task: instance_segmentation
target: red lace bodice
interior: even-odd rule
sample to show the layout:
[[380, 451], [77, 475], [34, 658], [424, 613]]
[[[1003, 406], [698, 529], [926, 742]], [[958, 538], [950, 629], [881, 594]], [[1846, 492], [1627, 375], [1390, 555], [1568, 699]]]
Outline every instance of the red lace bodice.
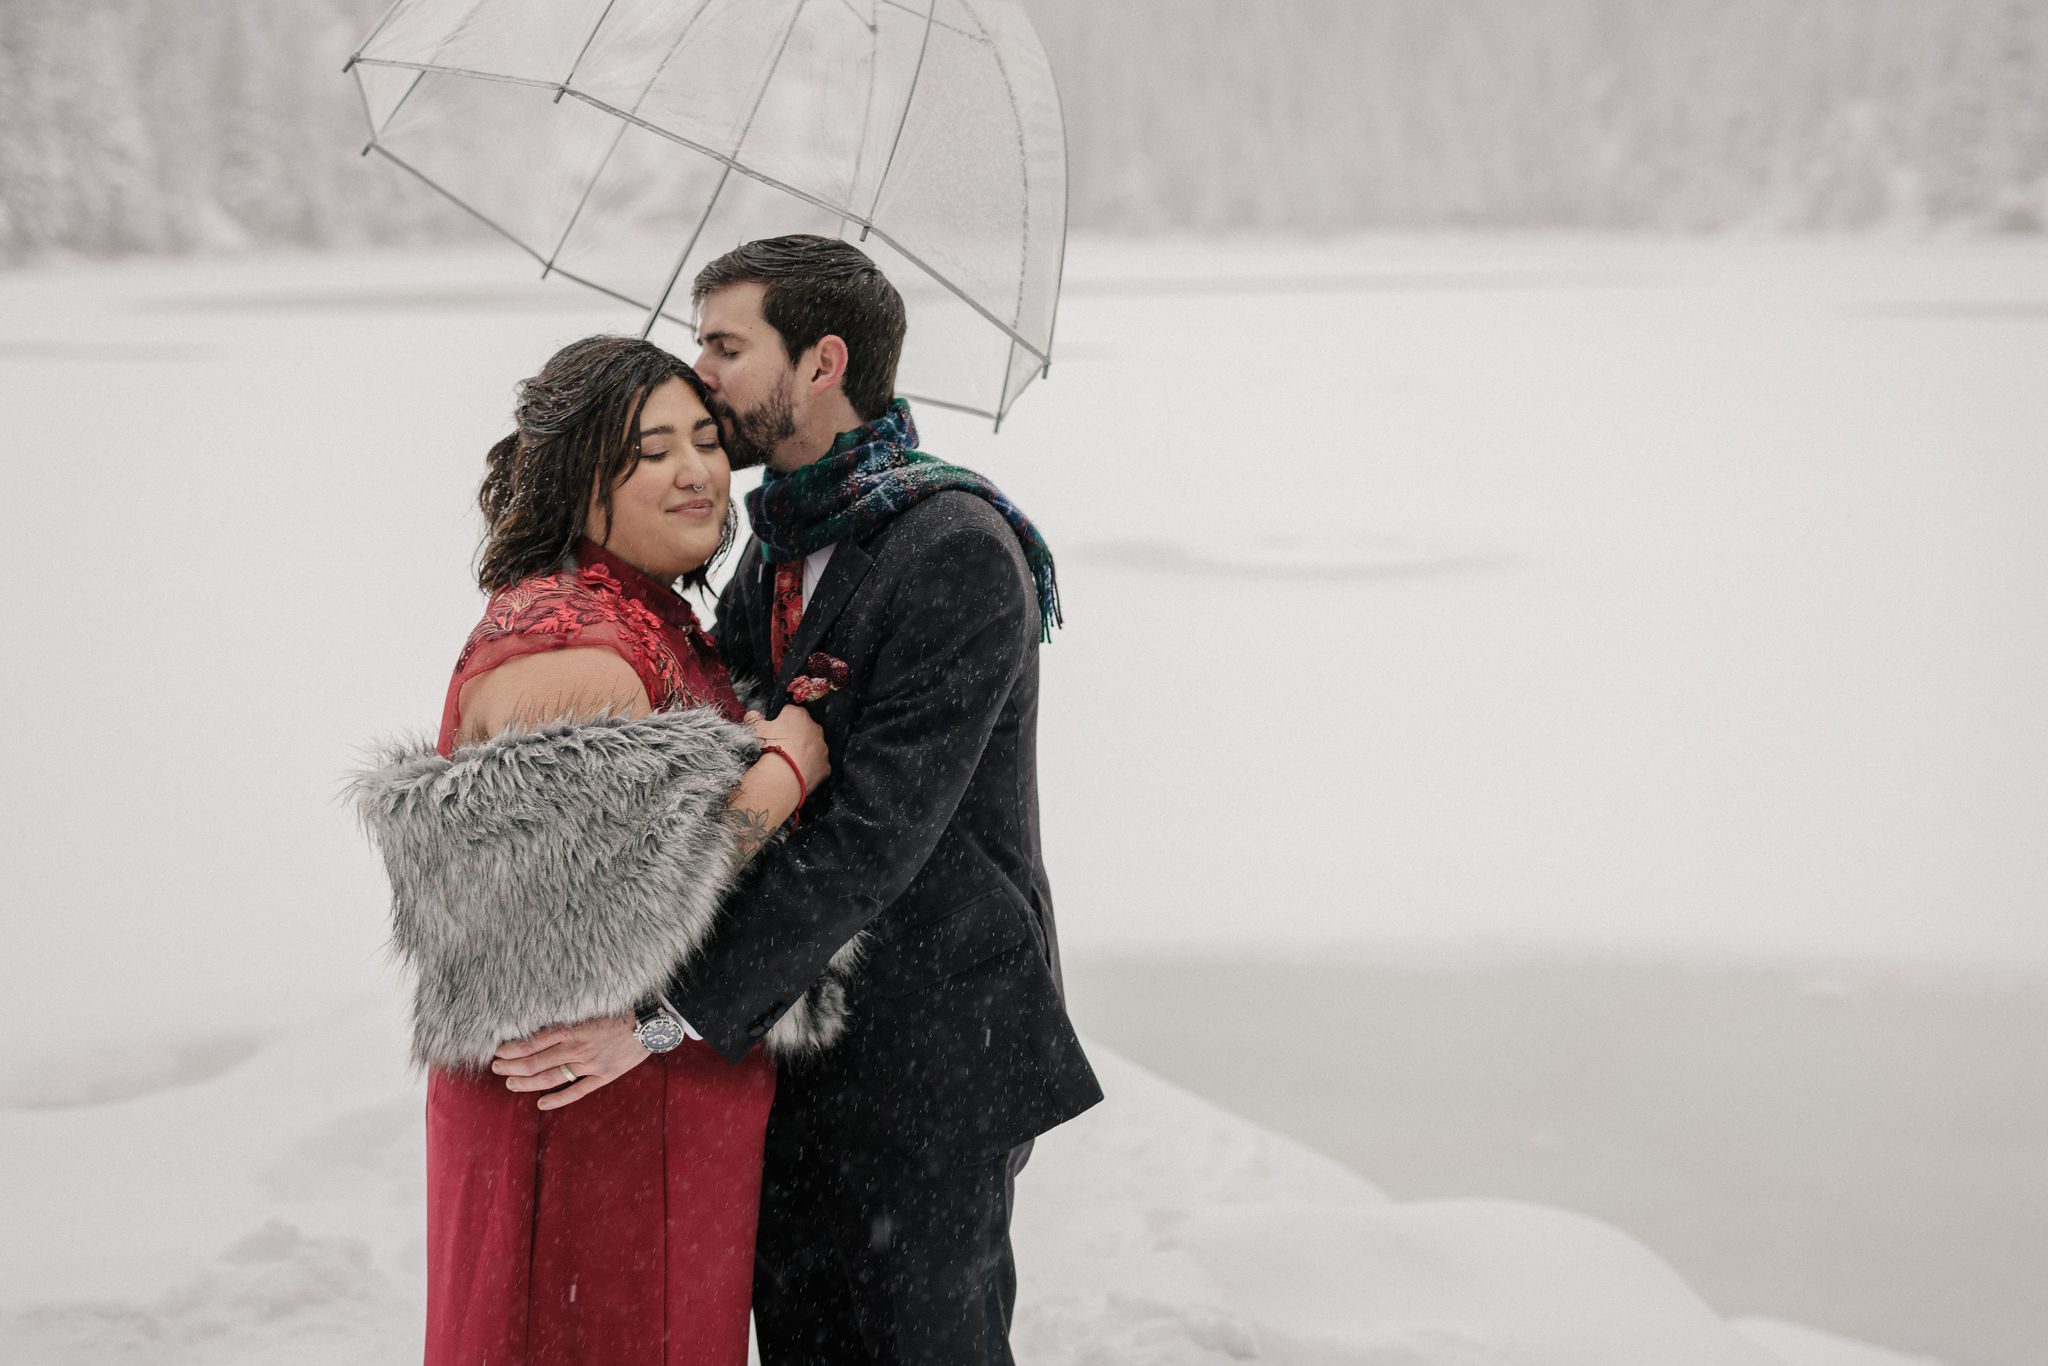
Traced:
[[530, 577], [493, 594], [459, 656], [445, 698], [438, 748], [443, 757], [451, 754], [461, 728], [460, 693], [469, 681], [516, 656], [560, 648], [599, 646], [614, 650], [634, 668], [654, 709], [709, 705], [736, 722], [743, 714], [714, 643], [682, 596], [586, 538], [581, 538], [570, 562], [552, 573]]

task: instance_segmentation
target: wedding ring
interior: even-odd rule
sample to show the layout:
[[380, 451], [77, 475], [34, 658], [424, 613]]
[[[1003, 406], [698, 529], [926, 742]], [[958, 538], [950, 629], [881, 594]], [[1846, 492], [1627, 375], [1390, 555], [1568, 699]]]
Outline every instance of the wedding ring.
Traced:
[[563, 1074], [567, 1081], [572, 1083], [577, 1080], [576, 1074], [566, 1065], [559, 1065], [559, 1069]]

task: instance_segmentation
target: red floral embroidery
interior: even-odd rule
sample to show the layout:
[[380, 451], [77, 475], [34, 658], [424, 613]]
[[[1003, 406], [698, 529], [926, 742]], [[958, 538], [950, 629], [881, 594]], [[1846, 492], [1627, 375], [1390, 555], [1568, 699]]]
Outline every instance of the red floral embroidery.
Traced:
[[617, 578], [602, 565], [590, 565], [574, 572], [535, 576], [492, 595], [483, 620], [469, 636], [457, 665], [458, 676], [480, 645], [500, 635], [538, 634], [560, 636], [565, 644], [580, 637], [589, 628], [602, 625], [612, 628], [630, 652], [631, 660], [656, 709], [695, 705], [699, 702], [686, 681], [683, 667], [665, 636], [661, 618], [641, 602], [626, 595]]

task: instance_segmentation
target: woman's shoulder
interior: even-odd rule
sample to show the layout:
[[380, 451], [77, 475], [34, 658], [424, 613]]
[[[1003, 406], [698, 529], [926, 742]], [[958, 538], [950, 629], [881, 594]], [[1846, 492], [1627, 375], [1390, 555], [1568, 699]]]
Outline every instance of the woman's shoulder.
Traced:
[[[679, 659], [665, 637], [661, 619], [647, 605], [625, 592], [615, 575], [602, 564], [568, 565], [527, 577], [491, 593], [482, 617], [465, 643], [455, 671], [456, 689], [518, 656], [576, 650], [578, 661], [559, 661], [563, 669], [588, 671], [599, 668], [586, 647], [610, 652], [630, 666], [651, 705], [664, 709], [690, 694]], [[552, 677], [556, 669], [544, 667], [533, 677]]]
[[590, 638], [587, 643], [633, 652], [659, 649], [661, 621], [643, 604], [622, 594], [615, 578], [601, 564], [580, 568], [569, 566], [525, 578], [493, 592], [464, 649], [465, 659], [490, 642], [522, 638], [540, 648], [558, 648]]

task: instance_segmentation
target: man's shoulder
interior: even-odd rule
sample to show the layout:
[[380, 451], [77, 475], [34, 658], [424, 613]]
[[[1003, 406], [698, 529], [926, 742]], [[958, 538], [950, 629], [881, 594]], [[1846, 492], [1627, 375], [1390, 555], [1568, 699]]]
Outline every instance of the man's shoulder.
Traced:
[[[870, 548], [876, 554], [902, 563], [906, 568], [942, 546], [950, 546], [962, 540], [987, 542], [1004, 552], [1016, 550], [1016, 536], [1000, 513], [983, 496], [963, 490], [946, 490], [927, 496], [889, 520]], [[1015, 556], [1021, 567], [1021, 551]]]

